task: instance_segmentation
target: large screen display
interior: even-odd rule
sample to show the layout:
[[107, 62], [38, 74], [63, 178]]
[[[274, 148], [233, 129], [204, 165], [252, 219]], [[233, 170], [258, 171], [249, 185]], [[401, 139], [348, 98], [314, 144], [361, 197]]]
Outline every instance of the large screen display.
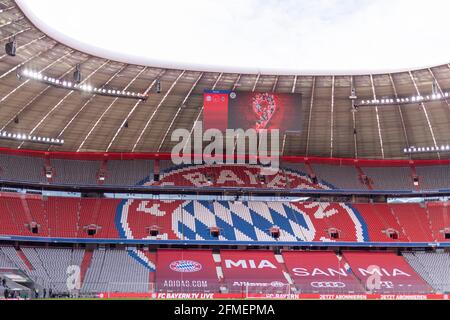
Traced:
[[241, 92], [219, 91], [204, 91], [204, 129], [218, 129], [222, 131], [229, 129], [241, 129], [270, 130], [277, 129], [281, 132], [291, 131], [296, 132], [301, 132], [301, 118], [302, 98], [301, 94], [294, 94], [262, 92]]

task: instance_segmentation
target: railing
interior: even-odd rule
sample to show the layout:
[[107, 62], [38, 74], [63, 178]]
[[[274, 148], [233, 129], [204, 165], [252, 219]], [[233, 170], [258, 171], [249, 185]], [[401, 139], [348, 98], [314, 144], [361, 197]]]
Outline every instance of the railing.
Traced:
[[411, 197], [425, 197], [450, 196], [450, 189], [434, 190], [423, 190], [419, 191], [411, 190], [373, 190], [351, 189], [338, 189], [324, 190], [314, 189], [310, 190], [306, 189], [288, 189], [258, 188], [242, 186], [238, 187], [219, 187], [209, 186], [205, 187], [185, 186], [138, 186], [116, 185], [92, 185], [54, 184], [35, 182], [10, 180], [0, 179], [0, 188], [10, 188], [27, 189], [41, 192], [42, 190], [55, 191], [80, 192], [106, 193], [139, 194], [184, 195], [211, 195], [236, 194], [241, 195], [246, 194], [266, 196], [271, 196], [275, 195], [280, 196], [298, 197], [307, 196], [350, 196], [354, 195], [367, 196], [371, 196], [375, 195], [380, 196]]
[[18, 236], [0, 235], [0, 241], [11, 242], [18, 241], [18, 242], [41, 243], [80, 244], [101, 244], [134, 245], [187, 245], [198, 246], [198, 245], [227, 247], [242, 246], [262, 246], [279, 247], [290, 246], [310, 248], [315, 247], [325, 247], [370, 248], [450, 248], [450, 242], [360, 242], [303, 242], [259, 241], [236, 241], [228, 240], [224, 241], [216, 240], [145, 240], [115, 239], [104, 239], [74, 238], [53, 238]]
[[[435, 295], [439, 298], [441, 294], [445, 297], [446, 292], [433, 292], [430, 286], [419, 284], [393, 288], [381, 288], [378, 290], [363, 290], [359, 287], [351, 288], [321, 288], [320, 290], [312, 289], [299, 289], [300, 285], [285, 284], [277, 286], [269, 286], [257, 287], [249, 285], [236, 287], [230, 284], [214, 285], [209, 285], [203, 288], [183, 287], [166, 289], [156, 283], [134, 282], [104, 282], [94, 283], [90, 282], [83, 285], [81, 289], [69, 290], [53, 290], [54, 296], [60, 297], [83, 298], [117, 299], [124, 298], [149, 299], [210, 299], [231, 297], [245, 299], [271, 298], [276, 299], [302, 299], [326, 297], [328, 295], [338, 299], [340, 295], [358, 299], [366, 297], [379, 298], [389, 298], [394, 295], [396, 299], [407, 298], [421, 298]], [[51, 288], [61, 288], [65, 283], [52, 283]]]

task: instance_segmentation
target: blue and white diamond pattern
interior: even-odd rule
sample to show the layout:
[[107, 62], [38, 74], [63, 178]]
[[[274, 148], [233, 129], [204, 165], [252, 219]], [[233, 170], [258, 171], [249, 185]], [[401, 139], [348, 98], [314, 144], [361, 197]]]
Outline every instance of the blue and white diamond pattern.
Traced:
[[308, 216], [297, 208], [285, 203], [277, 202], [239, 202], [217, 201], [213, 202], [207, 201], [187, 201], [182, 206], [181, 210], [174, 212], [172, 217], [173, 229], [179, 238], [185, 240], [211, 240], [213, 239], [210, 233], [210, 227], [217, 227], [222, 230], [218, 240], [257, 241], [274, 241], [270, 233], [270, 228], [276, 225], [280, 228], [280, 241], [313, 241], [316, 232], [313, 224]]

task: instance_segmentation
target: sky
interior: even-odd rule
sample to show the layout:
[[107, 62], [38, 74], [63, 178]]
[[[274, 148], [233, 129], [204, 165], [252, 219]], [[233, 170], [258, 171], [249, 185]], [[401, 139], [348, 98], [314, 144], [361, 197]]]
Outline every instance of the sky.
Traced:
[[42, 30], [59, 41], [85, 52], [125, 62], [153, 66], [211, 71], [287, 74], [378, 73], [428, 67], [450, 62], [450, 43], [447, 39], [447, 32], [450, 28], [450, 1], [446, 0], [235, 0], [125, 0], [16, 0], [27, 16]]

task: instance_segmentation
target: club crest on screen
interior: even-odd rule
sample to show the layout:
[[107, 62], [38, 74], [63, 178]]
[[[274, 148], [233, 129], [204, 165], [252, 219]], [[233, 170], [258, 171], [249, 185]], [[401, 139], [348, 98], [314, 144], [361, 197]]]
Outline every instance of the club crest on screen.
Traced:
[[195, 261], [189, 260], [179, 260], [181, 261], [176, 261], [172, 262], [169, 266], [172, 271], [183, 273], [191, 273], [200, 271], [202, 269], [202, 265], [199, 263]]

